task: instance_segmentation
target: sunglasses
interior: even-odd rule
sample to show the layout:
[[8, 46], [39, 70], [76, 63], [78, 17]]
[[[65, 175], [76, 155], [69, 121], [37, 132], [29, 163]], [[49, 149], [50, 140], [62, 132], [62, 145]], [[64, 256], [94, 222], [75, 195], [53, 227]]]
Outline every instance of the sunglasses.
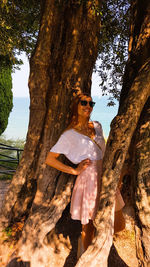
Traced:
[[91, 101], [84, 100], [80, 100], [80, 104], [83, 106], [87, 106], [88, 103], [90, 107], [93, 108], [95, 104], [95, 102]]

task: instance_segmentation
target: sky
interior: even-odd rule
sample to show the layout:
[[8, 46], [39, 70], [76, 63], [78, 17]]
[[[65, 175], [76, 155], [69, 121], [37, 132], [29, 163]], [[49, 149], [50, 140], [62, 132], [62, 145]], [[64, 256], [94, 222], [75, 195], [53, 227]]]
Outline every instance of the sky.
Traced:
[[[24, 63], [25, 64], [21, 65], [20, 70], [15, 70], [15, 71], [12, 75], [13, 87], [12, 89], [14, 98], [15, 97], [29, 97], [28, 81], [29, 73], [29, 64], [28, 59], [25, 54], [24, 52], [21, 56], [21, 58]], [[99, 87], [100, 79], [98, 75], [98, 74], [93, 73], [92, 80], [92, 96], [96, 96], [101, 97], [102, 95], [101, 91]]]
[[13, 74], [12, 75], [12, 79], [13, 87], [12, 89], [14, 98], [15, 97], [29, 97], [28, 81], [29, 73], [29, 64], [28, 59], [25, 55], [25, 53], [23, 53], [21, 57], [20, 57], [24, 63], [25, 64], [21, 65], [20, 70], [15, 70]]

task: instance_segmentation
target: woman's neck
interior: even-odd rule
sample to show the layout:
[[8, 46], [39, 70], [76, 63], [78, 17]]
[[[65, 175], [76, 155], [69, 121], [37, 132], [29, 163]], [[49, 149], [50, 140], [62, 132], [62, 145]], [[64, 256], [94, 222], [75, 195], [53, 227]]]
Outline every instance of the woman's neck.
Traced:
[[91, 121], [91, 123], [89, 122], [89, 118], [78, 118], [78, 122], [73, 128], [81, 133], [90, 137], [90, 138], [94, 138], [96, 133], [95, 132], [94, 125]]
[[78, 122], [76, 126], [77, 127], [79, 127], [83, 129], [87, 129], [89, 126], [89, 118], [85, 117], [87, 118], [79, 116], [78, 118]]
[[93, 123], [89, 123], [89, 121], [86, 121], [85, 124], [79, 122], [76, 126], [75, 124], [75, 128], [74, 126], [73, 128], [82, 134], [86, 135], [91, 138], [94, 138], [96, 133], [95, 132], [94, 126]]

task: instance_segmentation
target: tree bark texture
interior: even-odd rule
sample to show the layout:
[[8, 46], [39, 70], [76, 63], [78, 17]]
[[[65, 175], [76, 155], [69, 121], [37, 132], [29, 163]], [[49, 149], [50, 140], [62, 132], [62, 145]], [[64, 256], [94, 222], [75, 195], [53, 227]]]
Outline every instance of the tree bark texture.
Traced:
[[[63, 241], [59, 249], [59, 253], [53, 246], [48, 246], [45, 240], [46, 235], [54, 228], [63, 211], [70, 200], [71, 191], [75, 177], [60, 173], [60, 172], [45, 165], [45, 159], [49, 150], [54, 144], [66, 126], [69, 113], [69, 108], [73, 94], [74, 89], [80, 90], [86, 92], [90, 92], [91, 84], [91, 77], [97, 56], [97, 47], [100, 29], [100, 17], [93, 12], [93, 1], [66, 1], [46, 0], [41, 2], [42, 7], [41, 22], [36, 48], [31, 58], [30, 63], [29, 89], [30, 93], [30, 116], [27, 140], [22, 158], [19, 166], [14, 176], [4, 203], [2, 213], [2, 227], [7, 226], [25, 215], [26, 220], [21, 239], [18, 244], [18, 254], [25, 261], [30, 261], [31, 267], [46, 266], [50, 261], [52, 266], [63, 266], [66, 257], [70, 250]], [[94, 1], [98, 6], [101, 1]], [[56, 265], [56, 254], [58, 263]]]
[[[131, 143], [131, 154], [132, 170], [134, 181], [134, 189], [133, 196], [135, 193], [134, 202], [136, 217], [136, 236], [137, 256], [139, 260], [139, 266], [148, 266], [148, 262], [150, 261], [149, 240], [149, 235], [150, 221], [146, 218], [150, 217], [150, 205], [149, 194], [147, 190], [149, 173], [149, 170], [147, 165], [150, 160], [149, 152], [150, 150], [149, 143], [149, 111], [148, 100], [145, 105], [139, 120], [138, 125], [133, 136]], [[126, 67], [126, 71], [124, 77], [124, 85], [121, 96], [121, 103], [124, 97], [126, 92], [128, 91], [127, 87], [131, 84], [138, 71], [150, 56], [150, 14], [150, 1], [144, 1], [144, 3], [140, 1], [132, 1], [131, 10], [132, 19], [131, 24], [131, 35], [129, 45], [129, 59]]]
[[[111, 129], [107, 144], [103, 165], [102, 189], [100, 198], [99, 209], [95, 222], [97, 230], [96, 236], [91, 245], [79, 260], [76, 266], [79, 267], [83, 266], [90, 267], [90, 266], [95, 267], [101, 266], [101, 252], [106, 243], [106, 242], [110, 235], [110, 230], [113, 225], [113, 219], [111, 218], [113, 205], [117, 186], [122, 167], [130, 145], [132, 137], [135, 131], [142, 111], [150, 95], [150, 37], [150, 31], [149, 12], [150, 2], [146, 1], [142, 2], [138, 1], [132, 1], [131, 10], [131, 16], [132, 20], [131, 27], [131, 33], [129, 45], [129, 57], [126, 66], [118, 113], [111, 124]], [[141, 211], [140, 207], [144, 205], [145, 209], [148, 213], [145, 217], [147, 226], [143, 228], [144, 234], [143, 239], [141, 230], [142, 224], [141, 214], [137, 215], [140, 221], [140, 228], [138, 228], [138, 234], [137, 239], [139, 240], [137, 251], [142, 250], [141, 257], [145, 254], [145, 260], [148, 259], [149, 247], [147, 247], [148, 241], [148, 236], [146, 239], [146, 233], [149, 234], [149, 222], [147, 219], [149, 213], [148, 200], [148, 193], [145, 193], [145, 205], [141, 200], [135, 202], [139, 213]], [[147, 183], [139, 182], [136, 188], [136, 195], [140, 194], [142, 186], [144, 192], [147, 192]], [[140, 172], [136, 179], [140, 179], [141, 175]], [[146, 171], [145, 176], [146, 182], [148, 173]], [[142, 163], [147, 165], [147, 161]], [[148, 156], [148, 151], [146, 155]], [[143, 261], [142, 257], [141, 262]]]
[[132, 154], [133, 158], [134, 177], [134, 184], [135, 196], [134, 200], [136, 220], [135, 231], [136, 229], [136, 239], [137, 255], [139, 262], [139, 266], [146, 267], [150, 264], [150, 206], [150, 163], [149, 165], [150, 159], [150, 97], [145, 105], [139, 121], [139, 123], [133, 138], [132, 144], [133, 148]]

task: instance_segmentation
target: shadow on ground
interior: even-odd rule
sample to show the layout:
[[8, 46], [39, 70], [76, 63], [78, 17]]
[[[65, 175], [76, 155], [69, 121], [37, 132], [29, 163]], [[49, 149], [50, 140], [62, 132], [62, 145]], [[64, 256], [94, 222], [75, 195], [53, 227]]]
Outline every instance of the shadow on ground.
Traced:
[[18, 258], [13, 258], [15, 259], [12, 259], [6, 267], [30, 267], [30, 263], [28, 262], [18, 261]]
[[[59, 221], [57, 225], [57, 234], [62, 233], [64, 237], [67, 237], [67, 235], [69, 236], [72, 248], [69, 255], [68, 256], [63, 267], [73, 267], [76, 265], [77, 261], [77, 241], [79, 236], [80, 236], [82, 228], [81, 229], [81, 225], [79, 221], [71, 220], [69, 212], [70, 207], [69, 204], [63, 213], [63, 215]], [[108, 260], [108, 267], [129, 267], [121, 258], [118, 253], [114, 245], [111, 247], [110, 254]]]
[[[79, 221], [76, 221], [71, 219], [69, 209], [70, 211], [70, 207], [69, 204], [65, 210], [64, 209], [63, 215], [56, 225], [56, 226], [55, 230], [57, 235], [62, 234], [64, 238], [68, 239], [67, 238], [68, 235], [69, 237], [72, 248], [67, 258], [63, 267], [75, 267], [75, 266], [77, 262], [77, 249], [78, 237], [80, 236], [81, 232], [81, 225]], [[118, 253], [114, 245], [113, 245], [110, 251], [110, 254], [108, 260], [108, 267], [129, 267], [121, 258]], [[29, 262], [24, 262], [20, 261], [16, 258], [13, 258], [6, 267], [31, 267]]]

